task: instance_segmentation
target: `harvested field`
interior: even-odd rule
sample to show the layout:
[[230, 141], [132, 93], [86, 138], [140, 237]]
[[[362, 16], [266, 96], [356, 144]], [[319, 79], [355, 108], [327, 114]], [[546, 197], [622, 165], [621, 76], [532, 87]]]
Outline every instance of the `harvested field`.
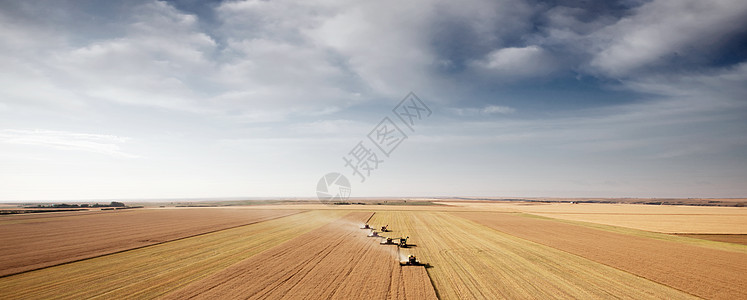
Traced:
[[260, 254], [249, 258], [167, 296], [170, 299], [196, 298], [201, 299], [232, 298], [279, 298], [283, 297], [328, 299], [435, 299], [435, 295], [425, 272], [417, 272], [423, 267], [409, 267], [401, 268], [398, 264], [396, 248], [378, 245], [378, 240], [366, 237], [366, 231], [357, 228], [370, 217], [371, 213], [357, 212]]
[[140, 209], [134, 210], [88, 213], [58, 213], [33, 216], [10, 216], [0, 218], [0, 258], [0, 277], [12, 274], [145, 246], [205, 233], [253, 223], [298, 213], [298, 210], [198, 209]]
[[410, 236], [413, 244], [418, 245], [405, 251], [413, 253], [424, 263], [429, 263], [434, 266], [427, 270], [441, 299], [560, 298], [604, 298], [617, 297], [639, 299], [664, 298], [671, 299], [682, 299], [695, 298], [690, 295], [674, 289], [604, 265], [559, 250], [505, 234], [445, 212], [378, 212], [371, 220], [371, 224], [389, 224], [394, 231], [386, 235], [395, 236]]
[[747, 235], [743, 234], [676, 234], [674, 235], [700, 239], [729, 243], [747, 245]]
[[90, 210], [81, 210], [77, 211], [69, 211], [57, 213], [42, 213], [22, 214], [18, 214], [6, 215], [0, 216], [0, 225], [5, 224], [22, 223], [27, 220], [49, 218], [57, 218], [75, 216], [81, 215], [102, 214], [107, 214], [120, 213], [123, 211], [112, 211]]
[[[431, 282], [428, 274], [426, 271], [425, 267], [415, 267], [409, 266], [407, 267], [402, 267], [399, 273], [401, 277], [397, 279], [396, 270], [393, 280], [399, 281], [399, 284], [403, 286], [404, 291], [400, 290], [397, 298], [402, 299], [437, 299], [437, 296]], [[393, 299], [396, 297], [388, 297], [388, 299]]]
[[564, 214], [556, 213], [552, 214], [542, 213], [534, 213], [537, 215], [560, 219], [588, 222], [617, 226], [664, 233], [686, 233], [747, 234], [747, 215], [738, 214], [730, 215], [690, 215], [686, 214], [682, 215], [662, 214], [633, 214], [629, 215], [621, 214]]
[[15, 215], [22, 214], [45, 213], [61, 213], [65, 212], [84, 211], [89, 211], [85, 208], [68, 208], [64, 209], [56, 208], [18, 208], [16, 209], [0, 209], [0, 215]]
[[483, 213], [453, 213], [453, 214], [476, 222], [514, 236], [575, 254], [586, 258], [698, 296], [710, 299], [743, 299], [747, 297], [747, 257], [744, 253], [731, 252], [705, 248], [669, 241], [658, 240], [610, 232], [551, 220], [526, 217], [514, 214], [502, 213]]
[[588, 222], [665, 233], [696, 233], [719, 234], [747, 234], [747, 208], [743, 207], [676, 206], [668, 205], [599, 204], [537, 203], [516, 203], [456, 202], [442, 202], [458, 208], [470, 208], [483, 211], [521, 212], [558, 219]]
[[301, 213], [254, 224], [109, 255], [0, 278], [0, 298], [17, 299], [61, 299], [102, 298], [119, 299], [128, 298], [149, 299], [158, 297], [225, 268], [335, 220], [346, 213], [339, 211], [315, 211]]
[[[11, 249], [6, 240], [26, 230], [25, 234], [54, 241], [56, 237], [45, 232], [88, 232], [92, 220], [99, 220], [92, 233], [102, 241], [119, 237], [108, 232], [131, 233], [128, 241], [148, 241], [153, 244], [58, 265], [0, 277], [0, 298], [63, 299], [98, 298], [254, 298], [433, 299], [563, 298], [630, 298], [635, 299], [746, 298], [747, 246], [703, 239], [718, 239], [722, 235], [690, 236], [666, 234], [601, 224], [557, 219], [513, 212], [504, 208], [464, 206], [457, 207], [276, 205], [252, 207], [163, 209], [150, 209], [106, 212], [79, 212], [0, 217], [0, 226], [7, 235], [2, 249]], [[409, 236], [410, 249], [378, 244], [379, 239], [366, 237], [368, 231], [357, 229], [372, 213], [376, 210], [369, 223], [375, 227], [388, 224], [393, 231], [381, 234], [392, 237]], [[168, 239], [169, 235], [193, 232], [208, 225], [218, 229], [210, 233], [183, 238]], [[399, 266], [398, 261], [413, 253], [420, 261], [431, 266]], [[612, 215], [612, 205], [605, 204], [603, 208], [588, 208], [591, 212]], [[253, 220], [251, 225], [220, 227], [238, 220]], [[547, 212], [560, 211], [563, 207], [541, 204]], [[625, 207], [620, 212], [630, 216], [640, 208]], [[65, 238], [78, 237], [81, 242], [96, 240], [69, 233]], [[88, 251], [85, 247], [100, 247], [94, 243], [87, 245], [69, 245]], [[17, 239], [23, 245], [45, 246]], [[35, 257], [49, 252], [27, 252]]]

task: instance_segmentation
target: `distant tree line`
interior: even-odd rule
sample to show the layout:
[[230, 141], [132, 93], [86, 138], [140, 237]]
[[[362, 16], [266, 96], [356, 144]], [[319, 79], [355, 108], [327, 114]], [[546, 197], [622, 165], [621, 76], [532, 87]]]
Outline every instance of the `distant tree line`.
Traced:
[[97, 208], [120, 207], [126, 207], [125, 203], [114, 201], [110, 202], [112, 203], [106, 204], [102, 204], [96, 203], [91, 205], [87, 204], [68, 204], [62, 203], [63, 204], [42, 205], [38, 205], [30, 208], [86, 208], [90, 207]]

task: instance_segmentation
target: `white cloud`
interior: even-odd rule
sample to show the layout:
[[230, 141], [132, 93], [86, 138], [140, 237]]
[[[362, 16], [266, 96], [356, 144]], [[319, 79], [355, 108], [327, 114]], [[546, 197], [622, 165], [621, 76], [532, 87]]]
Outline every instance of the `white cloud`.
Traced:
[[507, 114], [514, 113], [516, 110], [513, 108], [505, 106], [490, 105], [482, 109], [482, 112], [486, 114], [492, 114], [496, 113], [501, 114]]
[[23, 145], [41, 146], [55, 149], [81, 151], [102, 154], [122, 158], [136, 158], [139, 156], [122, 151], [120, 145], [128, 141], [129, 138], [111, 135], [79, 133], [49, 130], [24, 130], [4, 129], [0, 131], [0, 142], [5, 143]]
[[[592, 16], [593, 9], [512, 0], [417, 1], [225, 1], [215, 5], [214, 19], [202, 20], [161, 1], [141, 0], [144, 5], [112, 4], [112, 17], [57, 1], [45, 2], [55, 19], [48, 21], [33, 2], [23, 14], [0, 8], [0, 84], [0, 128], [97, 128], [97, 132], [121, 132], [147, 144], [130, 144], [122, 137], [59, 131], [1, 130], [5, 164], [12, 163], [32, 179], [15, 179], [30, 187], [47, 179], [32, 174], [49, 174], [54, 165], [13, 158], [33, 146], [55, 150], [54, 160], [76, 166], [85, 177], [69, 187], [77, 193], [91, 180], [105, 181], [142, 196], [202, 193], [306, 193], [305, 182], [291, 182], [287, 174], [318, 180], [317, 170], [339, 166], [339, 154], [376, 125], [359, 121], [392, 107], [374, 104], [374, 100], [391, 101], [392, 105], [410, 90], [421, 96], [435, 111], [451, 113], [442, 123], [431, 122], [412, 136], [413, 150], [419, 141], [442, 144], [408, 157], [404, 147], [402, 157], [416, 160], [445, 151], [433, 161], [450, 161], [465, 181], [496, 182], [503, 172], [485, 169], [483, 174], [473, 172], [508, 150], [519, 153], [509, 159], [520, 165], [536, 159], [544, 161], [524, 170], [528, 183], [554, 166], [568, 162], [571, 171], [603, 170], [585, 158], [598, 154], [601, 161], [620, 160], [623, 173], [651, 172], [649, 159], [671, 160], [744, 148], [744, 126], [746, 65], [682, 71], [666, 65], [668, 54], [697, 56], [710, 50], [714, 41], [745, 26], [743, 2], [653, 1], [635, 10]], [[569, 74], [596, 75], [600, 83], [613, 81], [639, 94], [637, 103], [613, 105], [618, 99], [581, 99], [573, 102], [573, 111], [549, 109], [537, 105], [511, 102], [532, 88], [533, 81], [552, 91], [555, 78], [572, 80]], [[142, 146], [137, 152], [152, 159], [93, 162], [73, 151], [135, 158], [126, 147]], [[594, 80], [579, 80], [581, 92], [606, 88]], [[204, 181], [238, 182], [231, 188], [206, 188]], [[487, 105], [483, 101], [503, 92], [501, 105]], [[594, 100], [603, 108], [577, 109]], [[80, 25], [68, 16], [96, 19]], [[153, 180], [142, 180], [142, 168], [149, 168]], [[132, 189], [111, 178], [130, 179]], [[241, 169], [240, 176], [225, 172], [226, 168]], [[566, 176], [546, 177], [542, 185]], [[436, 175], [441, 165], [427, 163]], [[164, 179], [174, 181], [167, 189], [161, 185]], [[742, 163], [730, 156], [719, 161]], [[186, 192], [184, 182], [192, 182], [193, 189]], [[246, 184], [249, 177], [264, 184]], [[725, 132], [726, 139], [709, 138]], [[647, 72], [661, 63], [660, 72]], [[575, 86], [557, 88], [574, 92]], [[4, 176], [18, 178], [14, 170]], [[102, 29], [85, 29], [98, 23]], [[16, 184], [5, 182], [4, 191]], [[435, 182], [454, 182], [439, 177]]]
[[345, 136], [354, 138], [359, 137], [364, 135], [373, 128], [375, 124], [370, 124], [358, 121], [343, 119], [337, 119], [333, 120], [323, 120], [311, 122], [299, 123], [292, 125], [291, 129], [300, 134], [307, 136], [322, 136], [333, 135], [337, 137]]
[[518, 79], [522, 78], [547, 75], [557, 67], [551, 56], [543, 49], [537, 46], [529, 46], [519, 48], [515, 47], [503, 48], [492, 51], [483, 59], [473, 63], [476, 67], [488, 70], [490, 73], [499, 75], [505, 78], [511, 78]]
[[687, 0], [656, 0], [639, 7], [633, 15], [621, 19], [615, 24], [594, 33], [591, 37], [595, 42], [592, 51], [594, 55], [591, 66], [607, 74], [614, 76], [621, 76], [638, 69], [667, 62], [668, 59], [679, 57], [690, 57], [695, 59], [725, 40], [732, 34], [743, 30], [747, 22], [744, 17], [747, 13], [747, 2], [739, 0], [719, 0], [709, 1]]
[[456, 114], [460, 116], [472, 116], [483, 115], [506, 114], [511, 114], [517, 111], [516, 109], [507, 106], [493, 105], [489, 105], [482, 108], [452, 108], [451, 110]]
[[[434, 71], [442, 61], [432, 46], [442, 33], [433, 28], [447, 17], [470, 28], [483, 39], [499, 44], [500, 36], [527, 27], [525, 18], [534, 11], [530, 6], [514, 1], [495, 2], [478, 0], [465, 5], [455, 4], [449, 1], [416, 1], [405, 4], [366, 2], [349, 3], [332, 1], [311, 3], [303, 1], [237, 1], [223, 2], [215, 7], [215, 18], [219, 21], [208, 32], [197, 17], [178, 10], [166, 2], [148, 0], [142, 5], [130, 7], [119, 18], [113, 18], [107, 26], [116, 28], [111, 35], [84, 41], [69, 31], [47, 47], [49, 55], [24, 55], [20, 52], [6, 53], [15, 58], [5, 64], [13, 78], [3, 78], [5, 85], [15, 87], [0, 93], [13, 101], [30, 98], [47, 106], [84, 106], [106, 101], [129, 106], [149, 107], [216, 116], [239, 122], [278, 122], [299, 115], [323, 116], [374, 99], [396, 99], [409, 91], [428, 93], [431, 102], [451, 102], [447, 95], [462, 87]], [[552, 67], [550, 56], [539, 45], [521, 48], [505, 48], [494, 51], [482, 61], [488, 73], [520, 78], [547, 73]], [[56, 32], [53, 28], [35, 28], [28, 33], [41, 39]], [[27, 30], [30, 23], [9, 33]], [[42, 88], [32, 89], [29, 83]]]
[[[210, 64], [205, 56], [217, 46], [208, 36], [199, 31], [195, 17], [181, 13], [164, 2], [153, 1], [134, 8], [124, 8], [121, 18], [110, 20], [109, 26], [120, 28], [116, 35], [93, 39], [75, 35], [75, 30], [64, 31], [65, 24], [59, 24], [61, 28], [36, 26], [32, 21], [16, 22], [12, 28], [27, 35], [30, 40], [46, 41], [23, 49], [27, 42], [11, 40], [15, 45], [10, 46], [3, 52], [4, 74], [14, 74], [0, 77], [7, 89], [3, 89], [0, 93], [7, 101], [22, 105], [37, 103], [64, 110], [68, 107], [82, 107], [105, 101], [130, 105], [167, 108], [177, 110], [200, 111], [200, 107], [195, 103], [200, 96], [194, 83], [194, 74], [209, 75]], [[46, 43], [49, 34], [56, 37], [51, 43]], [[1, 18], [0, 22], [12, 22]]]
[[426, 45], [428, 37], [421, 34], [426, 28], [428, 18], [432, 12], [431, 6], [417, 1], [392, 5], [379, 2], [358, 2], [353, 6], [343, 8], [317, 26], [309, 28], [303, 32], [315, 43], [332, 50], [345, 58], [344, 62], [366, 85], [373, 92], [389, 97], [398, 97], [404, 92], [412, 90], [425, 90], [431, 87], [433, 78], [429, 78], [428, 69], [435, 58]]
[[[63, 111], [70, 107], [93, 106], [101, 102], [110, 102], [129, 106], [164, 109], [219, 117], [238, 122], [277, 122], [294, 115], [321, 115], [333, 113], [369, 97], [361, 97], [362, 88], [354, 75], [347, 71], [325, 47], [318, 47], [302, 36], [298, 28], [307, 28], [314, 25], [314, 18], [303, 18], [311, 8], [298, 4], [275, 7], [274, 2], [227, 2], [218, 8], [218, 17], [225, 18], [214, 33], [225, 40], [222, 46], [202, 29], [196, 16], [181, 12], [166, 2], [150, 1], [132, 8], [117, 20], [121, 35], [110, 36], [80, 43], [79, 37], [62, 35], [49, 44], [33, 44], [28, 50], [22, 49], [32, 41], [54, 34], [55, 28], [33, 28], [28, 24], [14, 24], [0, 13], [1, 27], [15, 30], [0, 30], [0, 35], [9, 37], [9, 43], [0, 59], [6, 69], [0, 77], [5, 88], [0, 94], [7, 102], [23, 105], [37, 103]], [[298, 18], [291, 18], [285, 14], [287, 7], [299, 11]], [[266, 14], [266, 7], [274, 7], [275, 12]], [[33, 36], [25, 40], [19, 31]], [[39, 48], [45, 48], [43, 56], [37, 52]], [[275, 26], [282, 23], [288, 26]]]
[[690, 74], [665, 74], [641, 75], [635, 78], [628, 79], [623, 82], [626, 87], [637, 91], [671, 97], [681, 97], [688, 98], [701, 97], [700, 101], [714, 105], [720, 101], [739, 102], [743, 103], [747, 96], [747, 86], [743, 83], [747, 82], [747, 63], [743, 62], [735, 65], [719, 68], [715, 68], [699, 72], [694, 72]]
[[[97, 41], [82, 47], [69, 50], [60, 49], [58, 54], [46, 62], [57, 67], [59, 76], [58, 80], [70, 85], [72, 90], [77, 90], [80, 95], [91, 99], [111, 101], [126, 104], [161, 107], [175, 110], [200, 111], [202, 107], [198, 100], [201, 95], [194, 78], [196, 74], [210, 76], [212, 64], [206, 57], [216, 48], [215, 42], [207, 35], [199, 31], [196, 17], [181, 13], [164, 2], [151, 2], [137, 8], [135, 16], [124, 25], [127, 31], [126, 36]], [[206, 76], [205, 81], [211, 81]]]

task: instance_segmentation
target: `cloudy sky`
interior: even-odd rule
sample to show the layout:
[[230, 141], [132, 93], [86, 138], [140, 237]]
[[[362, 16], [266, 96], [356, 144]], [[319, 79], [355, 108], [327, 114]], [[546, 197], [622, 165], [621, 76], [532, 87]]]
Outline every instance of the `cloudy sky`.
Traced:
[[[317, 180], [328, 172], [340, 172], [350, 180], [354, 196], [747, 197], [747, 2], [742, 0], [564, 1], [491, 0], [457, 1], [152, 1], [49, 0], [51, 1], [0, 1], [0, 201], [41, 200], [230, 197], [316, 197]], [[379, 151], [367, 136], [388, 116], [407, 135], [388, 156], [378, 152], [376, 169], [365, 171], [365, 183], [345, 162], [360, 144], [364, 150]], [[407, 128], [393, 109], [411, 91], [432, 111]]]

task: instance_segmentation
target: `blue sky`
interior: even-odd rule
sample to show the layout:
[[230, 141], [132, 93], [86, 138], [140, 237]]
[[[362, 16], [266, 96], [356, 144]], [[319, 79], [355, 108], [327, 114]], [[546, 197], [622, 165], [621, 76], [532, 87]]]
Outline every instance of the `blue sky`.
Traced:
[[[316, 182], [327, 172], [340, 172], [352, 180], [352, 196], [701, 197], [747, 197], [747, 4], [743, 1], [514, 1], [194, 1], [141, 1], [3, 1], [0, 7], [0, 201], [226, 197], [315, 197]], [[411, 91], [432, 109], [432, 115], [421, 120], [403, 143], [361, 182], [343, 159]]]

